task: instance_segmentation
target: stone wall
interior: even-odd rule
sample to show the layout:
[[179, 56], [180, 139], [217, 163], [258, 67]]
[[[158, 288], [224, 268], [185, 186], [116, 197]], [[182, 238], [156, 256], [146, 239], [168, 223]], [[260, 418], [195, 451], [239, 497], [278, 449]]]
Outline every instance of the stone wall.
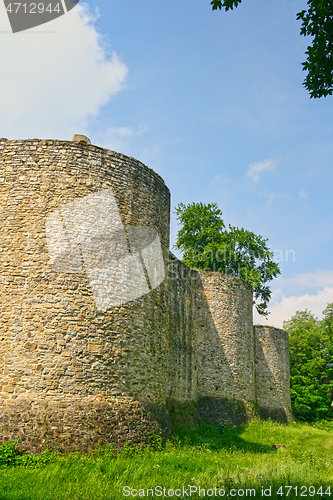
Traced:
[[[25, 140], [11, 141], [0, 139], [0, 423], [1, 441], [21, 437], [23, 446], [38, 451], [47, 443], [65, 449], [88, 449], [98, 442], [108, 442], [120, 446], [125, 442], [144, 443], [162, 427], [167, 434], [171, 426], [167, 407], [198, 402], [198, 417], [216, 424], [226, 420], [239, 423], [252, 416], [251, 406], [258, 402], [263, 414], [280, 416], [280, 408], [288, 409], [288, 351], [285, 336], [257, 329], [257, 362], [255, 375], [255, 342], [252, 324], [252, 289], [242, 280], [214, 273], [191, 270], [169, 252], [170, 192], [159, 175], [135, 159], [94, 146], [66, 141]], [[109, 293], [118, 300], [116, 305], [100, 306], [99, 276], [105, 275], [104, 261], [112, 254], [115, 259], [127, 259], [143, 269], [146, 291], [123, 301], [124, 290], [108, 277], [108, 282], [113, 284], [104, 300], [109, 301]], [[86, 208], [98, 195], [102, 215], [113, 200], [120, 217], [110, 221], [108, 247], [99, 231], [100, 217]], [[76, 217], [85, 212], [89, 218], [76, 229]], [[60, 226], [59, 233], [49, 232], [50, 220]], [[92, 259], [98, 272], [98, 279], [89, 274]], [[93, 258], [87, 251], [88, 242], [96, 251]], [[53, 256], [50, 237], [58, 250]], [[142, 285], [133, 282], [134, 289], [140, 291]], [[162, 268], [148, 266], [162, 261]], [[77, 215], [77, 203], [81, 212]]]
[[240, 423], [252, 417], [256, 399], [254, 377], [254, 363], [255, 351], [252, 316], [252, 290], [250, 286], [238, 278], [210, 272], [201, 272], [191, 269], [170, 254], [168, 281], [169, 292], [170, 344], [170, 365], [171, 385], [170, 398], [178, 402], [197, 400], [200, 419], [215, 424], [225, 421]]
[[141, 446], [151, 444], [154, 436], [159, 435], [161, 429], [158, 419], [165, 422], [165, 429], [171, 426], [167, 419], [153, 408], [130, 398], [109, 398], [101, 395], [91, 396], [81, 396], [70, 394], [64, 395], [60, 392], [49, 397], [45, 397], [36, 391], [28, 396], [19, 396], [14, 400], [10, 398], [2, 405], [0, 421], [1, 435], [1, 443], [19, 438], [21, 448], [32, 453], [39, 453], [46, 447], [68, 452], [78, 450], [88, 452], [98, 444], [109, 444], [117, 448], [121, 447], [128, 443]]
[[197, 347], [200, 327], [197, 312], [198, 293], [196, 285], [200, 279], [199, 273], [189, 268], [181, 262], [170, 252], [168, 271], [168, 307], [170, 342], [170, 389], [169, 398], [181, 402], [196, 400], [197, 396]]
[[262, 326], [254, 325], [256, 352], [256, 394], [258, 409], [262, 418], [270, 418], [285, 422], [293, 420], [291, 409], [290, 396], [290, 377], [289, 354], [289, 347], [288, 334], [283, 330], [268, 326]]

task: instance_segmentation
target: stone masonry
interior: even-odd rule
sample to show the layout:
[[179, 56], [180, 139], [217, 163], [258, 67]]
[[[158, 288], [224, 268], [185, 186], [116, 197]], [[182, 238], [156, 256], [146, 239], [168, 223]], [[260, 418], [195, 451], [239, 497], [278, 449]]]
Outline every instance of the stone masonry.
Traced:
[[[171, 428], [168, 402], [179, 404], [197, 402], [200, 417], [215, 424], [227, 420], [238, 423], [252, 417], [255, 407], [264, 416], [286, 421], [292, 419], [290, 406], [288, 337], [285, 332], [269, 327], [253, 327], [251, 287], [240, 279], [209, 272], [192, 271], [169, 252], [170, 193], [160, 176], [135, 159], [82, 142], [46, 140], [0, 140], [0, 346], [0, 438], [2, 442], [19, 437], [23, 447], [35, 452], [47, 444], [65, 450], [79, 449], [88, 450], [99, 442], [122, 446], [125, 442], [145, 444], [162, 428], [167, 433]], [[52, 265], [46, 232], [47, 219], [84, 197], [112, 190], [124, 228], [130, 260], [134, 256], [130, 228], [146, 228], [157, 233], [164, 267], [163, 279], [159, 285], [153, 286], [153, 274], [149, 274], [149, 255], [142, 252], [138, 263], [145, 261], [144, 274], [148, 281], [147, 292], [129, 301], [120, 301], [123, 291], [119, 290], [118, 305], [102, 310], [97, 308], [93, 285], [88, 278], [88, 263], [62, 273]], [[106, 254], [101, 245], [100, 254]]]

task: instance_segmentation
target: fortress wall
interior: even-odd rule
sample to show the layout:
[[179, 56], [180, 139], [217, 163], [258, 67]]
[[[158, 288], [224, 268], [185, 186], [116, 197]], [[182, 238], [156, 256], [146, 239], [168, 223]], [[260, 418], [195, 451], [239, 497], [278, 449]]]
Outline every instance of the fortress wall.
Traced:
[[101, 395], [93, 396], [67, 395], [67, 397], [60, 393], [43, 399], [40, 394], [35, 393], [29, 398], [8, 399], [4, 409], [2, 403], [0, 417], [1, 443], [20, 438], [20, 448], [33, 454], [42, 452], [45, 446], [67, 452], [79, 449], [88, 453], [97, 444], [103, 444], [107, 443], [117, 448], [124, 446], [126, 443], [142, 445], [151, 443], [151, 436], [158, 434], [160, 430], [160, 426], [156, 419], [156, 412], [151, 413], [151, 407], [129, 398], [109, 398]]
[[270, 418], [286, 422], [294, 419], [291, 412], [290, 393], [290, 380], [289, 349], [288, 334], [283, 330], [274, 327], [254, 325], [256, 352], [256, 385], [257, 403], [260, 414], [263, 418]]
[[197, 394], [197, 342], [199, 326], [197, 312], [197, 284], [201, 277], [198, 272], [189, 268], [180, 261], [170, 252], [168, 280], [169, 287], [168, 302], [168, 312], [170, 320], [169, 328], [170, 334], [170, 382], [171, 384], [169, 397], [179, 402], [191, 401], [196, 400]]
[[[99, 191], [112, 189], [118, 204], [122, 221], [125, 225], [154, 227], [160, 236], [165, 263], [168, 255], [169, 239], [169, 192], [162, 179], [153, 171], [134, 159], [98, 147], [69, 142], [36, 140], [18, 141], [0, 140], [0, 324], [1, 352], [0, 420], [3, 440], [13, 437], [19, 426], [28, 440], [31, 418], [24, 408], [34, 408], [33, 413], [39, 432], [43, 428], [44, 408], [62, 408], [67, 422], [75, 422], [77, 418], [76, 404], [86, 398], [95, 401], [99, 397], [97, 416], [103, 414], [105, 420], [119, 398], [130, 407], [134, 400], [160, 405], [169, 393], [169, 346], [167, 312], [167, 280], [146, 295], [104, 311], [98, 311], [84, 267], [79, 273], [56, 272], [50, 262], [45, 226], [46, 217], [62, 206]], [[42, 431], [47, 435], [54, 419], [56, 429], [65, 423], [50, 409], [47, 430]], [[80, 409], [81, 424], [90, 419], [93, 408]]]
[[[197, 399], [201, 418], [214, 424], [228, 420], [237, 424], [251, 416], [250, 404], [257, 400], [262, 416], [290, 418], [288, 338], [284, 332], [273, 328], [255, 327], [256, 349], [252, 324], [252, 288], [240, 279], [215, 273], [191, 270], [169, 252], [170, 192], [159, 175], [133, 158], [90, 145], [70, 142], [37, 140], [11, 141], [0, 139], [0, 424], [1, 442], [21, 437], [23, 447], [38, 452], [45, 443], [67, 450], [78, 448], [87, 449], [98, 442], [107, 442], [119, 446], [125, 443], [148, 443], [152, 433], [156, 433], [160, 425], [168, 432], [171, 423], [165, 407], [168, 398], [183, 404]], [[141, 272], [141, 281], [129, 271], [132, 260]], [[105, 262], [112, 267], [116, 261], [122, 264], [109, 277]], [[54, 233], [54, 221], [58, 221], [59, 233]], [[128, 290], [137, 293], [128, 298]], [[255, 351], [257, 360], [255, 382]], [[58, 253], [52, 254], [54, 245]]]
[[252, 301], [252, 287], [238, 278], [210, 272], [200, 272], [201, 282], [201, 290], [200, 315], [201, 331], [198, 344], [198, 395], [201, 414], [207, 420], [217, 424], [223, 420], [240, 421], [246, 420], [248, 412], [252, 412], [248, 405], [255, 402], [254, 363], [254, 349]]

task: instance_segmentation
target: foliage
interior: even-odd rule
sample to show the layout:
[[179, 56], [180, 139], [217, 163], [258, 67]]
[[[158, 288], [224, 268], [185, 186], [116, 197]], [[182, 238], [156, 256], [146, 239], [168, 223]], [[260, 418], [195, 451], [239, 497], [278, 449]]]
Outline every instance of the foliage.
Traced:
[[[312, 41], [312, 45], [307, 47], [305, 54], [308, 56], [306, 61], [302, 63], [303, 69], [309, 71], [303, 83], [303, 84], [310, 94], [310, 98], [318, 98], [333, 94], [333, 4], [332, 0], [308, 0], [308, 10], [303, 10], [297, 14], [296, 20], [302, 20], [300, 34], [314, 37]], [[212, 10], [222, 9], [223, 6], [225, 11], [232, 10], [243, 0], [211, 0]]]
[[319, 322], [309, 310], [299, 311], [289, 320], [283, 323], [284, 329], [289, 333], [291, 384], [291, 393], [292, 409], [295, 417], [301, 420], [314, 421], [318, 419], [324, 419], [329, 420], [333, 418], [333, 409], [331, 405], [333, 397], [333, 304], [329, 304], [325, 310], [323, 320]]
[[325, 330], [326, 335], [328, 335], [331, 339], [333, 336], [333, 303], [329, 303], [323, 312], [323, 317], [322, 324]]
[[223, 6], [224, 7], [226, 12], [227, 11], [230, 9], [233, 10], [233, 7], [237, 7], [239, 3], [241, 3], [242, 0], [211, 0], [212, 10], [217, 10], [217, 9], [221, 10]]
[[218, 208], [216, 203], [206, 204], [194, 202], [186, 206], [181, 202], [174, 210], [182, 227], [178, 233], [175, 248], [181, 251], [183, 255], [183, 262], [190, 267], [199, 270], [210, 270], [216, 272], [221, 272], [233, 276], [239, 276], [253, 287], [255, 299], [257, 309], [260, 315], [268, 316], [267, 305], [272, 293], [266, 283], [280, 274], [279, 265], [272, 260], [273, 256], [266, 244], [267, 240], [248, 231], [231, 226], [227, 229], [221, 217], [222, 213]]
[[17, 448], [18, 439], [17, 441], [13, 441], [7, 442], [0, 446], [0, 466], [15, 465], [17, 460], [17, 458], [19, 455]]
[[30, 454], [21, 452], [18, 445], [19, 443], [19, 439], [7, 442], [0, 446], [0, 468], [11, 466], [39, 467], [42, 467], [49, 463], [57, 460], [59, 455], [55, 452], [48, 450], [39, 455], [30, 455]]
[[39, 455], [33, 456], [27, 453], [22, 453], [19, 449], [18, 445], [19, 443], [19, 439], [14, 441], [10, 441], [0, 445], [0, 468], [11, 466], [19, 466], [38, 467], [45, 466], [47, 463], [58, 460], [58, 453], [47, 450], [43, 453]]
[[303, 23], [301, 27], [300, 34], [313, 36], [312, 46], [308, 46], [306, 51], [307, 59], [303, 64], [303, 70], [308, 70], [308, 74], [303, 84], [310, 93], [310, 97], [318, 98], [323, 96], [332, 95], [333, 91], [333, 4], [331, 0], [308, 0], [309, 7], [308, 11], [304, 10], [297, 14], [297, 19], [301, 19]]

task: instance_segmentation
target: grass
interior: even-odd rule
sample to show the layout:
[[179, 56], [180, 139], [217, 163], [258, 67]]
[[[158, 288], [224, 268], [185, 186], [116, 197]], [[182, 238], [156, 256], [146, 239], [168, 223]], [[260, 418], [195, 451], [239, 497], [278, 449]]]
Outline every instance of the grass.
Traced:
[[[282, 425], [268, 421], [254, 421], [239, 429], [227, 427], [221, 435], [217, 429], [207, 425], [178, 431], [176, 437], [164, 446], [157, 440], [154, 449], [139, 450], [127, 447], [117, 455], [112, 448], [96, 449], [91, 455], [71, 454], [63, 456], [48, 452], [38, 457], [19, 456], [12, 445], [0, 448], [0, 500], [89, 500], [135, 498], [133, 488], [137, 490], [136, 498], [222, 498], [223, 491], [218, 497], [219, 488], [225, 491], [224, 498], [264, 498], [277, 499], [314, 498], [333, 499], [333, 425], [329, 423], [312, 426], [305, 424]], [[285, 448], [273, 449], [272, 444], [286, 444]], [[199, 485], [202, 491], [199, 497]]]

